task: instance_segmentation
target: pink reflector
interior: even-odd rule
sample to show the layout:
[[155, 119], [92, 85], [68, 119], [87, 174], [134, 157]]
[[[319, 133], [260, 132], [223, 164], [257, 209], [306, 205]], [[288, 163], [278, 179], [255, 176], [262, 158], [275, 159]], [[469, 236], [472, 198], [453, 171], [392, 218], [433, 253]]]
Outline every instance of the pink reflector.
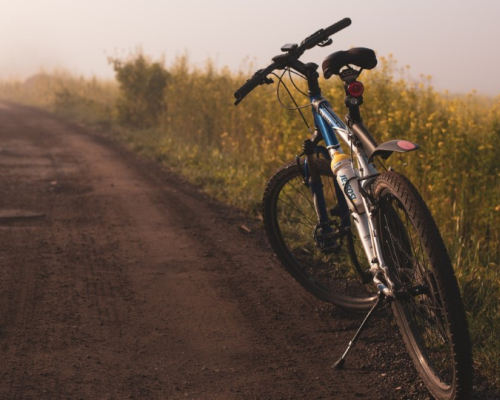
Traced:
[[412, 150], [416, 148], [416, 146], [412, 143], [408, 141], [402, 140], [397, 142], [397, 146], [405, 150]]

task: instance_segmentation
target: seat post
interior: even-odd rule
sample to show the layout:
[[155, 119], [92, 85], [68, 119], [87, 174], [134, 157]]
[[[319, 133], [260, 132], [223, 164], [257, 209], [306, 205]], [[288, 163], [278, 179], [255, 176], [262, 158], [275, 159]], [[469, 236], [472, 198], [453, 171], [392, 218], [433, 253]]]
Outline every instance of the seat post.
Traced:
[[345, 103], [347, 108], [348, 108], [348, 112], [346, 117], [348, 125], [348, 126], [352, 127], [353, 124], [362, 123], [362, 120], [359, 107], [360, 104], [358, 104], [354, 105], [350, 102], [354, 100], [361, 101], [362, 104], [362, 99], [360, 99], [360, 100], [348, 95], [345, 99]]

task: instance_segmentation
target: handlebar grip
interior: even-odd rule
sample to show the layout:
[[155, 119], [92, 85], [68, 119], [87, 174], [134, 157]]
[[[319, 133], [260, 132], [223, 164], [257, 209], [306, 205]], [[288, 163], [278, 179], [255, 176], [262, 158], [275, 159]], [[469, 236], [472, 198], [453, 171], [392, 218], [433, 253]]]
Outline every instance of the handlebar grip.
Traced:
[[299, 56], [303, 54], [305, 50], [308, 50], [314, 47], [323, 42], [328, 41], [329, 37], [343, 29], [347, 27], [351, 24], [351, 18], [345, 18], [324, 29], [321, 29], [308, 37], [302, 41], [301, 45], [297, 48], [296, 53]]
[[346, 28], [351, 25], [352, 22], [350, 18], [345, 18], [328, 27], [324, 29], [324, 31], [328, 37], [340, 31], [341, 30]]
[[249, 94], [252, 90], [258, 86], [263, 83], [263, 79], [258, 70], [258, 72], [253, 75], [250, 79], [246, 81], [246, 83], [237, 90], [235, 91], [234, 96], [236, 99], [236, 103], [235, 101], [234, 105], [238, 105], [243, 99], [245, 96]]

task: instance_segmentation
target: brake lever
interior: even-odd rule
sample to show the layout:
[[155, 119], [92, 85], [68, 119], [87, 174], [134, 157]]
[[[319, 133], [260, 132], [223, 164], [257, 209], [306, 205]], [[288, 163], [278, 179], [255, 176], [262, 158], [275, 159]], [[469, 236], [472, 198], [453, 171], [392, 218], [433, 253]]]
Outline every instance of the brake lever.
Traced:
[[320, 43], [318, 43], [318, 46], [321, 47], [325, 47], [330, 45], [334, 42], [333, 41], [330, 37], [329, 39]]
[[265, 77], [263, 80], [263, 83], [269, 85], [269, 84], [273, 84], [274, 82], [272, 78]]

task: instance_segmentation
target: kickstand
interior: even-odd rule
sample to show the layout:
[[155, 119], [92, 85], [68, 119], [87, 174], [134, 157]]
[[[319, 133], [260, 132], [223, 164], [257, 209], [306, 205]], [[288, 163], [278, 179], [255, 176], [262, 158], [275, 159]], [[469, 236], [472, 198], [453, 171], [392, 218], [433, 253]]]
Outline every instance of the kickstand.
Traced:
[[370, 319], [374, 312], [379, 306], [382, 302], [385, 297], [384, 293], [381, 290], [378, 294], [378, 298], [375, 304], [370, 310], [363, 321], [361, 325], [358, 329], [352, 340], [349, 343], [347, 348], [340, 359], [334, 364], [333, 369], [342, 369], [344, 365], [346, 356], [351, 349], [354, 344], [357, 340], [367, 323]]

